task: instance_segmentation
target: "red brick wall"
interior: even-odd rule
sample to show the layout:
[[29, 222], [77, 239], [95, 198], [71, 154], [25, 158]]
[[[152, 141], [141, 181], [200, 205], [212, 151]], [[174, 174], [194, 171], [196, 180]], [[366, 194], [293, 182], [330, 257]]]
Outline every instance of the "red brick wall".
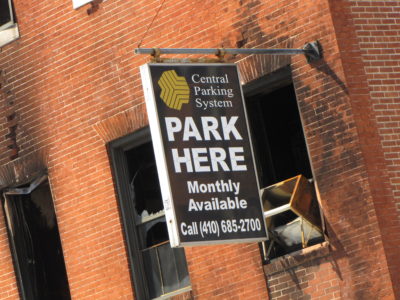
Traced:
[[[393, 193], [395, 204], [388, 207], [381, 225], [386, 229], [387, 240], [399, 240], [400, 224], [399, 226], [400, 198], [400, 75], [400, 3], [396, 1], [352, 1], [351, 10], [355, 24], [355, 29], [360, 49], [368, 84], [370, 88], [370, 95], [372, 102], [372, 108], [376, 116], [378, 131], [381, 138], [381, 143], [384, 153], [384, 158], [388, 171], [390, 187]], [[398, 272], [400, 265], [398, 254], [400, 250], [400, 244], [390, 243], [387, 247], [388, 256], [390, 260], [390, 267], [392, 271], [392, 279], [399, 296], [400, 294], [400, 276]]]
[[[300, 295], [306, 299], [367, 299], [394, 298], [386, 258], [387, 244], [383, 245], [381, 235], [387, 234], [379, 228], [376, 200], [382, 180], [398, 176], [393, 165], [383, 177], [372, 172], [379, 161], [368, 159], [364, 130], [354, 99], [366, 100], [372, 114], [380, 109], [369, 102], [376, 97], [365, 85], [371, 76], [357, 57], [346, 60], [341, 51], [345, 50], [347, 29], [336, 18], [347, 1], [335, 6], [336, 1], [318, 0], [242, 0], [238, 1], [166, 0], [148, 33], [144, 34], [159, 8], [160, 1], [107, 0], [87, 13], [90, 4], [74, 11], [70, 0], [32, 1], [14, 1], [21, 38], [1, 50], [0, 61], [6, 88], [14, 95], [18, 123], [16, 140], [20, 157], [42, 148], [47, 149], [49, 174], [57, 215], [71, 291], [73, 299], [132, 299], [133, 294], [118, 208], [105, 143], [147, 125], [138, 66], [148, 61], [149, 57], [132, 54], [141, 40], [143, 47], [289, 47], [300, 48], [307, 42], [319, 39], [324, 50], [324, 60], [309, 65], [303, 56], [285, 57], [230, 57], [229, 61], [238, 61], [245, 83], [291, 63], [295, 89], [304, 126], [315, 178], [319, 188], [330, 237], [330, 247], [323, 250], [323, 255], [311, 256], [278, 271], [267, 270], [269, 279], [265, 281], [257, 244], [231, 245], [190, 248], [186, 250], [193, 291], [188, 297], [202, 299], [266, 299], [269, 293], [271, 299], [296, 299]], [[0, 299], [18, 299], [3, 218], [0, 212]], [[0, 166], [9, 162], [10, 154], [6, 147], [7, 123], [3, 116], [0, 122]], [[371, 119], [372, 128], [380, 129], [386, 121], [378, 117], [378, 125], [374, 125], [375, 117]], [[387, 151], [389, 144], [378, 144], [378, 153], [384, 153], [380, 145]], [[390, 202], [390, 195], [386, 189], [385, 199]], [[386, 154], [383, 173], [390, 155]], [[380, 142], [377, 129], [373, 137]], [[5, 108], [4, 97], [0, 104], [1, 109]], [[357, 64], [354, 73], [352, 63]]]
[[372, 101], [372, 107], [376, 115], [379, 133], [382, 139], [382, 145], [385, 152], [385, 159], [389, 168], [390, 182], [396, 201], [400, 203], [400, 120], [399, 116], [400, 102], [400, 5], [398, 1], [351, 1], [351, 12], [354, 19], [355, 29], [367, 78], [367, 81], [370, 88], [370, 94]]
[[245, 244], [241, 246], [234, 245], [212, 246], [195, 247], [187, 248], [186, 252], [188, 259], [190, 276], [194, 295], [196, 299], [268, 299], [265, 280], [262, 269], [259, 249], [257, 244]]
[[283, 258], [265, 266], [265, 271], [269, 279], [268, 282], [270, 286], [270, 294], [272, 299], [325, 299], [329, 300], [336, 299], [345, 299], [342, 295], [340, 287], [340, 278], [337, 273], [337, 266], [335, 261], [331, 256], [328, 244], [324, 244], [311, 247], [289, 257]]
[[400, 228], [398, 199], [396, 195], [399, 166], [397, 147], [392, 145], [398, 143], [400, 124], [397, 120], [399, 103], [398, 99], [399, 81], [395, 79], [398, 75], [393, 69], [399, 62], [398, 49], [393, 48], [398, 40], [399, 33], [396, 27], [399, 21], [399, 4], [394, 1], [333, 1], [331, 3], [333, 21], [337, 36], [342, 62], [347, 71], [346, 77], [348, 81], [352, 107], [358, 129], [359, 139], [365, 162], [373, 202], [376, 212], [391, 278], [387, 285], [392, 284], [398, 297], [400, 290], [400, 277], [398, 273], [399, 264], [398, 255], [400, 248]]

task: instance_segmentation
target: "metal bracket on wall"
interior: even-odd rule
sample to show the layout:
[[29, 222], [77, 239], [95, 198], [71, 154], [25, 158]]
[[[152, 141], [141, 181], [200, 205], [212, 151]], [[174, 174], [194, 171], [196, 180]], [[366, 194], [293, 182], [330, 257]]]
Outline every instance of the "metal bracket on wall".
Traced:
[[271, 55], [294, 55], [301, 54], [305, 55], [308, 63], [318, 60], [322, 58], [322, 49], [320, 43], [317, 41], [306, 43], [302, 49], [255, 49], [233, 48], [139, 48], [135, 49], [135, 54], [150, 54], [153, 58], [152, 60], [156, 62], [166, 62], [166, 59], [161, 59], [160, 54], [197, 54], [214, 55], [218, 57], [217, 59], [193, 59], [179, 60], [185, 62], [194, 62], [192, 61], [201, 62], [223, 62], [225, 54], [230, 54], [234, 55], [241, 54], [248, 55], [252, 54]]

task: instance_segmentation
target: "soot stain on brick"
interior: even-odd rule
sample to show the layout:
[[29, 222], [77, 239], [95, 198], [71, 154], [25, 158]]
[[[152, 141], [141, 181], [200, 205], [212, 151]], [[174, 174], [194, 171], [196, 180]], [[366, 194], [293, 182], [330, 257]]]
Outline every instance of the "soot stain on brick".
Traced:
[[249, 1], [239, 0], [238, 3], [240, 7], [236, 11], [237, 16], [240, 21], [232, 25], [238, 32], [240, 32], [243, 38], [240, 42], [241, 47], [250, 43], [254, 43], [255, 45], [259, 45], [273, 39], [276, 35], [272, 34], [268, 34], [263, 31], [259, 23], [258, 12], [253, 8], [261, 4], [261, 1]]
[[[319, 257], [315, 258], [315, 257], [310, 260], [307, 260], [295, 266], [290, 266], [290, 262], [286, 263], [282, 260], [281, 264], [284, 268], [284, 270], [267, 277], [268, 282], [272, 283], [275, 281], [279, 280], [278, 282], [270, 286], [281, 285], [283, 284], [282, 278], [283, 274], [288, 274], [288, 279], [284, 281], [289, 285], [280, 292], [279, 296], [270, 291], [269, 292], [270, 299], [274, 299], [280, 297], [286, 296], [292, 299], [312, 299], [312, 295], [303, 291], [310, 285], [308, 283], [313, 275], [311, 275], [319, 272], [322, 264], [328, 262], [332, 262], [332, 256], [330, 254]], [[293, 285], [289, 284], [293, 282]]]
[[90, 15], [98, 11], [100, 7], [99, 5], [104, 1], [102, 0], [95, 0], [90, 3], [91, 7], [87, 9], [87, 14]]
[[[332, 97], [320, 99], [316, 99], [316, 94], [324, 95], [325, 91], [323, 90], [325, 86], [332, 87], [332, 83], [347, 94], [348, 92], [344, 82], [337, 76], [324, 60], [313, 65], [317, 71], [326, 75], [322, 80], [323, 84], [318, 87], [313, 87], [303, 82], [301, 78], [297, 81], [297, 93], [300, 102], [300, 106], [304, 112], [314, 112], [313, 114], [309, 113], [304, 115], [306, 124], [314, 124], [316, 125], [307, 127], [309, 135], [318, 138], [320, 146], [323, 151], [315, 156], [317, 162], [319, 162], [315, 171], [317, 175], [320, 174], [332, 173], [332, 167], [338, 168], [338, 163], [343, 163], [345, 168], [356, 168], [359, 164], [359, 160], [355, 152], [356, 150], [350, 142], [354, 137], [350, 131], [346, 113], [342, 108], [338, 109], [341, 104], [340, 97], [336, 98]], [[337, 148], [344, 150], [338, 152]], [[340, 174], [331, 174], [335, 176]], [[336, 95], [340, 95], [339, 91]]]
[[8, 82], [5, 77], [6, 72], [0, 69], [0, 101], [5, 103], [3, 105], [6, 111], [5, 115], [6, 119], [6, 127], [8, 128], [8, 132], [5, 136], [6, 144], [6, 149], [4, 149], [4, 153], [9, 153], [9, 160], [12, 161], [18, 158], [20, 149], [17, 139], [17, 130], [19, 126], [19, 119], [16, 110], [15, 96]]
[[[310, 85], [302, 83], [300, 78], [296, 90], [301, 99], [300, 105], [304, 111], [314, 111], [315, 115], [311, 115], [307, 117], [315, 120], [306, 120], [309, 124], [313, 123], [318, 124], [309, 130], [312, 134], [319, 137], [323, 151], [318, 154], [320, 163], [315, 173], [321, 177], [325, 174], [331, 174], [333, 178], [339, 176], [343, 171], [357, 168], [360, 164], [360, 157], [357, 153], [357, 148], [350, 143], [354, 137], [350, 131], [345, 110], [338, 110], [336, 105], [342, 103], [334, 103], [336, 99], [330, 96], [329, 101], [321, 101], [314, 103], [305, 99], [316, 100], [316, 89]], [[245, 20], [234, 25], [235, 28], [243, 37], [235, 43], [237, 47], [243, 47], [252, 44], [258, 45], [265, 44], [277, 38], [276, 34], [266, 34], [262, 29], [256, 18], [251, 16], [250, 10], [261, 2], [259, 1], [253, 1], [249, 3], [245, 1], [240, 0], [238, 4], [242, 7], [236, 10], [240, 20]], [[343, 81], [327, 63], [324, 59], [311, 64], [319, 72], [315, 78], [321, 82], [318, 92], [324, 93], [323, 88], [325, 86], [330, 87], [335, 86], [344, 94], [348, 95], [349, 93], [347, 86]], [[302, 290], [308, 281], [303, 281], [295, 269], [289, 269], [285, 271], [290, 276], [295, 288], [292, 292], [288, 290], [288, 294], [296, 293], [296, 297], [304, 299], [311, 298], [311, 296], [305, 294]], [[336, 238], [336, 248], [341, 248], [336, 251], [335, 259], [331, 259], [333, 270], [338, 274], [339, 278], [343, 278], [339, 267], [336, 260], [341, 258], [343, 247], [340, 243], [338, 238]], [[352, 199], [357, 199], [360, 194], [360, 187], [358, 182], [353, 185], [345, 187], [346, 193]], [[350, 266], [353, 269], [354, 273], [362, 275], [365, 266], [358, 265]], [[302, 266], [309, 268], [319, 268], [320, 260], [315, 260]], [[366, 299], [367, 292], [360, 291], [355, 295], [356, 299]], [[348, 207], [344, 206], [338, 209], [345, 215], [348, 214]], [[280, 36], [279, 42], [283, 42], [287, 37]], [[329, 180], [323, 180], [327, 184], [331, 184], [332, 178]], [[328, 231], [332, 234], [335, 233], [331, 227]], [[332, 93], [326, 92], [327, 96]], [[332, 189], [335, 187], [326, 187]], [[319, 107], [315, 108], [318, 103]], [[339, 90], [336, 94], [340, 94]]]
[[[347, 217], [350, 211], [356, 210], [356, 213], [367, 216], [367, 205], [365, 192], [361, 181], [349, 182], [343, 182], [339, 179], [343, 172], [356, 169], [362, 165], [362, 157], [356, 144], [351, 142], [356, 138], [351, 130], [352, 126], [347, 121], [346, 110], [335, 110], [335, 105], [330, 105], [324, 102], [319, 109], [318, 118], [322, 118], [311, 131], [320, 138], [320, 143], [322, 151], [316, 155], [320, 163], [316, 171], [317, 176], [321, 178], [320, 182], [322, 190], [336, 191], [337, 186], [331, 182], [341, 182], [340, 186], [340, 193], [336, 198], [338, 202], [337, 209], [337, 215], [342, 216], [346, 226], [355, 230], [360, 227], [359, 218]], [[347, 248], [340, 244], [340, 237], [335, 237], [335, 233], [334, 228], [327, 226], [328, 235], [335, 248], [341, 248], [333, 253], [334, 262], [339, 259], [338, 253], [345, 253], [346, 256], [355, 254], [348, 253]], [[353, 275], [361, 278], [369, 267], [367, 263], [355, 261], [349, 265]], [[366, 287], [358, 291], [352, 296], [356, 299], [371, 299], [372, 296], [369, 291], [368, 282], [362, 282]], [[303, 104], [306, 110], [315, 109], [315, 103], [305, 102]], [[333, 266], [336, 273], [341, 274], [340, 268], [335, 262]], [[329, 113], [329, 117], [323, 116]]]
[[[236, 3], [240, 6], [235, 10], [236, 14], [236, 17], [239, 21], [233, 24], [234, 33], [228, 33], [222, 38], [221, 43], [224, 47], [228, 45], [232, 47], [243, 48], [253, 48], [278, 46], [284, 48], [291, 47], [291, 39], [286, 35], [278, 35], [277, 30], [272, 30], [269, 32], [264, 31], [260, 23], [259, 12], [255, 9], [263, 3], [260, 0], [250, 1], [241, 0]], [[241, 70], [243, 78], [253, 80], [255, 75], [259, 77], [290, 63], [290, 58], [279, 56], [261, 56], [247, 55], [242, 61], [243, 66], [244, 65], [248, 64], [252, 66]], [[233, 55], [226, 60], [235, 60], [238, 55]], [[231, 39], [233, 35], [235, 39]]]

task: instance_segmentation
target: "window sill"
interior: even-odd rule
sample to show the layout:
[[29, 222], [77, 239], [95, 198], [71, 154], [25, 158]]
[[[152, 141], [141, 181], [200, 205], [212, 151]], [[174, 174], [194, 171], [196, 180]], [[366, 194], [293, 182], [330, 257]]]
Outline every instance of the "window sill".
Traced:
[[291, 269], [310, 261], [330, 256], [329, 242], [323, 242], [323, 243], [308, 247], [303, 249], [286, 255], [272, 260], [269, 264], [264, 265], [264, 269], [265, 275], [272, 275], [286, 270]]
[[174, 291], [170, 293], [165, 294], [153, 299], [154, 300], [160, 300], [171, 299], [172, 297], [180, 295], [186, 293], [190, 293], [192, 291], [192, 287], [190, 286], [188, 286], [181, 289]]
[[[93, 2], [93, 0], [73, 0], [73, 9], [75, 9], [75, 10], [80, 8], [81, 7]], [[107, 0], [104, 0], [100, 2], [104, 2]]]
[[14, 41], [19, 38], [19, 33], [18, 26], [19, 25], [15, 24], [10, 27], [6, 29], [0, 31], [0, 47], [2, 47]]
[[73, 9], [77, 9], [93, 1], [91, 0], [73, 0]]

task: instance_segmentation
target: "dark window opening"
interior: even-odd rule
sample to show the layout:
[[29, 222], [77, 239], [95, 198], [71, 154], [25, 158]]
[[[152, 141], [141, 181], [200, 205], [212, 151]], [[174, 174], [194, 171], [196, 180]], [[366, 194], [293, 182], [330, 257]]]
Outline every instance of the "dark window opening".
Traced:
[[138, 216], [144, 216], [163, 212], [163, 207], [161, 199], [161, 193], [158, 181], [158, 178], [153, 151], [152, 144], [148, 142], [125, 152], [128, 168], [131, 193], [135, 204], [135, 211]]
[[36, 300], [71, 299], [62, 249], [53, 202], [48, 182], [44, 181], [37, 186], [28, 186], [6, 191], [3, 198], [2, 202], [7, 222], [7, 225], [11, 247], [22, 299]]
[[262, 243], [261, 247], [264, 263], [272, 259], [323, 241], [320, 213], [312, 179], [312, 173], [293, 84], [290, 79], [290, 69], [282, 69], [275, 74], [258, 80], [244, 87], [246, 98], [246, 103], [258, 175], [259, 185], [262, 190], [262, 199], [265, 213], [267, 214], [266, 221], [270, 238], [266, 243]]
[[266, 94], [259, 94], [247, 99], [247, 106], [253, 137], [253, 143], [256, 157], [257, 157], [258, 172], [260, 187], [265, 187], [283, 180], [301, 174], [308, 178], [312, 177], [311, 169], [303, 132], [296, 101], [293, 85], [288, 85]]
[[136, 294], [138, 299], [168, 298], [169, 296], [190, 290], [190, 283], [185, 254], [183, 248], [171, 248], [167, 228], [153, 149], [148, 129], [133, 134], [123, 139], [110, 144], [110, 153], [113, 164], [114, 175], [116, 179], [121, 211], [132, 269], [132, 275]]
[[14, 23], [14, 19], [13, 12], [12, 4], [11, 0], [0, 0], [0, 30], [12, 25]]

